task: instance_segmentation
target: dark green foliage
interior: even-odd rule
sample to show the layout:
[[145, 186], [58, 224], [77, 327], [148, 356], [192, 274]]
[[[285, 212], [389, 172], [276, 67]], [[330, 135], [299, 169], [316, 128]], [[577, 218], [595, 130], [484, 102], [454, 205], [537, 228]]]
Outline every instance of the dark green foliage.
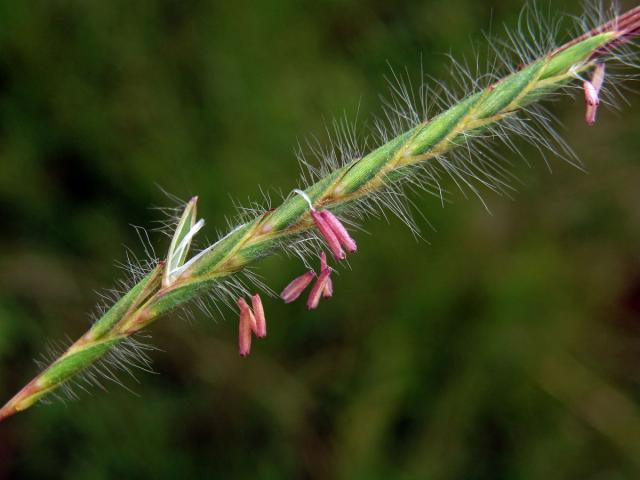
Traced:
[[[235, 315], [228, 312], [226, 321], [210, 321], [199, 313], [191, 324], [169, 315], [151, 328], [157, 376], [140, 372], [142, 383], [122, 378], [140, 397], [115, 386], [81, 395], [81, 402], [40, 407], [0, 424], [0, 478], [184, 478], [513, 479], [638, 478], [639, 413], [640, 276], [638, 203], [640, 106], [636, 94], [620, 117], [604, 111], [595, 127], [584, 126], [582, 100], [564, 99], [552, 107], [588, 170], [588, 175], [551, 158], [552, 176], [534, 149], [518, 144], [534, 168], [528, 168], [508, 149], [499, 148], [523, 182], [514, 201], [486, 193], [493, 215], [455, 192], [444, 210], [438, 198], [412, 196], [438, 232], [424, 232], [431, 245], [416, 241], [400, 222], [369, 222], [358, 236], [359, 251], [335, 280], [335, 297], [309, 315], [302, 302], [287, 306], [265, 298], [270, 333], [246, 360], [237, 356]], [[324, 119], [360, 108], [360, 118], [376, 112], [387, 61], [416, 73], [421, 57], [427, 73], [446, 80], [446, 60], [436, 53], [451, 51], [457, 58], [471, 54], [469, 37], [492, 25], [515, 25], [522, 1], [425, 0], [400, 2], [89, 2], [0, 2], [0, 210], [2, 214], [0, 314], [0, 390], [5, 398], [23, 385], [48, 338], [77, 337], [87, 329], [86, 313], [97, 302], [92, 290], [110, 286], [119, 274], [112, 262], [123, 259], [122, 243], [145, 255], [130, 224], [145, 225], [162, 217], [146, 207], [169, 204], [154, 183], [184, 198], [199, 194], [199, 215], [208, 220], [198, 245], [233, 213], [228, 193], [243, 201], [258, 188], [289, 191], [299, 178], [291, 147], [304, 133], [322, 133]], [[276, 257], [262, 262], [259, 272], [276, 291], [304, 270], [299, 261]], [[552, 1], [552, 10], [577, 13], [575, 1]], [[158, 253], [167, 251], [168, 239], [151, 234]]]

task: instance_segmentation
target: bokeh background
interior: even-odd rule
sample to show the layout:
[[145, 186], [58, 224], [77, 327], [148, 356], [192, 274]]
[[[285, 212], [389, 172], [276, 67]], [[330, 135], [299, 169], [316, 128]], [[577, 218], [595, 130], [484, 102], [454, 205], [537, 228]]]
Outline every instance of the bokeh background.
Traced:
[[[134, 394], [114, 384], [74, 402], [39, 406], [0, 424], [0, 478], [77, 479], [137, 478], [374, 479], [640, 479], [640, 97], [632, 94], [620, 114], [604, 111], [593, 129], [583, 123], [583, 101], [566, 98], [552, 106], [565, 136], [585, 163], [585, 173], [551, 157], [552, 173], [532, 148], [520, 145], [531, 166], [517, 160], [514, 171], [523, 181], [513, 199], [486, 193], [491, 215], [475, 200], [456, 193], [444, 210], [436, 197], [412, 197], [437, 231], [422, 223], [427, 242], [418, 241], [395, 219], [367, 222], [368, 235], [358, 234], [359, 252], [335, 281], [335, 297], [310, 314], [301, 302], [286, 306], [275, 299], [265, 300], [270, 332], [247, 360], [237, 357], [235, 314], [215, 320], [198, 313], [191, 323], [169, 315], [151, 328], [156, 374], [139, 373], [139, 382], [121, 377]], [[151, 226], [163, 216], [149, 207], [172, 204], [158, 186], [184, 199], [197, 194], [210, 238], [233, 212], [232, 199], [259, 198], [259, 188], [286, 191], [296, 185], [299, 169], [292, 150], [298, 139], [323, 132], [327, 121], [343, 114], [365, 120], [380, 112], [378, 94], [386, 90], [387, 62], [417, 78], [420, 66], [436, 77], [448, 79], [446, 53], [469, 57], [488, 29], [500, 37], [503, 23], [514, 26], [523, 3], [515, 0], [323, 1], [66, 1], [28, 2], [0, 1], [0, 393], [4, 402], [38, 371], [33, 362], [53, 342], [81, 336], [100, 291], [124, 275], [114, 264], [124, 259], [124, 245], [144, 254], [132, 225]], [[277, 291], [302, 269], [294, 259], [276, 257], [260, 262], [258, 272]], [[555, 17], [561, 12], [580, 13], [576, 2], [555, 0], [544, 7]], [[159, 252], [168, 246], [164, 236], [151, 236]]]

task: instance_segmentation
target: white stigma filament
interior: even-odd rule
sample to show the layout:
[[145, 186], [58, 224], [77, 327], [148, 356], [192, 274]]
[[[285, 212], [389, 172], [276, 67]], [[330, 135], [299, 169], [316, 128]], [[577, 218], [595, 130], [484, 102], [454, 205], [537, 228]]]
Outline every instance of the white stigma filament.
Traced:
[[303, 191], [299, 189], [294, 189], [293, 192], [297, 194], [303, 198], [308, 204], [311, 211], [315, 211], [315, 209], [309, 196]]

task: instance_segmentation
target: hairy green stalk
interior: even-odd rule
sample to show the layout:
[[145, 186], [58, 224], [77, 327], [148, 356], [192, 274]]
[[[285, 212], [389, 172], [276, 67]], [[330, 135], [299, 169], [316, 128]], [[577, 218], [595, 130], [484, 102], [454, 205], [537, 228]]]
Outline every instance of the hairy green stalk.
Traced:
[[[640, 6], [582, 37], [542, 57], [487, 88], [471, 95], [434, 118], [417, 125], [387, 142], [368, 154], [336, 169], [304, 191], [317, 209], [341, 210], [397, 182], [402, 182], [413, 168], [434, 160], [465, 143], [466, 138], [483, 132], [533, 103], [543, 99], [575, 80], [579, 74], [592, 68], [600, 56], [635, 34], [640, 22]], [[85, 370], [114, 347], [132, 336], [164, 314], [201, 295], [223, 279], [243, 270], [248, 265], [280, 248], [315, 226], [305, 199], [293, 194], [277, 208], [266, 212], [241, 226], [185, 264], [190, 240], [187, 233], [196, 225], [195, 199], [189, 203], [177, 227], [166, 261], [159, 264], [117, 302], [76, 342], [59, 358], [27, 385], [0, 410], [0, 420], [29, 407], [45, 395]]]

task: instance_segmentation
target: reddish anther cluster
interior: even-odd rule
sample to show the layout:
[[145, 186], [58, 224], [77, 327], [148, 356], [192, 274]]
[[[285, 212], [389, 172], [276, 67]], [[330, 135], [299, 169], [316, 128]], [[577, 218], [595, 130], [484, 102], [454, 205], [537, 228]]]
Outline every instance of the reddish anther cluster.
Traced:
[[345, 250], [350, 253], [356, 252], [357, 248], [356, 242], [355, 242], [339, 219], [328, 210], [323, 210], [319, 212], [312, 208], [311, 215], [319, 231], [323, 237], [336, 260], [344, 260], [346, 256]]
[[267, 333], [266, 320], [260, 295], [256, 294], [252, 296], [252, 303], [253, 311], [242, 296], [237, 301], [240, 310], [239, 329], [239, 352], [241, 356], [247, 356], [251, 351], [252, 334], [259, 338], [265, 337]]
[[318, 230], [324, 239], [336, 260], [344, 260], [346, 256], [345, 250], [350, 253], [356, 252], [357, 248], [355, 240], [350, 236], [347, 230], [339, 219], [328, 210], [317, 211], [308, 195], [302, 190], [297, 189], [293, 192], [299, 195], [306, 201], [309, 206], [311, 216]]
[[[328, 266], [325, 252], [321, 252], [320, 257], [320, 273], [317, 278], [310, 291], [307, 301], [307, 306], [310, 310], [318, 307], [321, 298], [330, 298], [333, 293], [333, 284], [331, 278], [332, 269]], [[299, 297], [316, 276], [315, 272], [311, 270], [294, 279], [282, 292], [280, 296], [287, 303], [291, 303]]]
[[588, 80], [583, 81], [583, 87], [585, 94], [586, 109], [585, 118], [587, 124], [591, 125], [595, 124], [597, 111], [600, 101], [599, 94], [604, 81], [605, 71], [605, 65], [602, 63], [596, 65], [590, 81]]

